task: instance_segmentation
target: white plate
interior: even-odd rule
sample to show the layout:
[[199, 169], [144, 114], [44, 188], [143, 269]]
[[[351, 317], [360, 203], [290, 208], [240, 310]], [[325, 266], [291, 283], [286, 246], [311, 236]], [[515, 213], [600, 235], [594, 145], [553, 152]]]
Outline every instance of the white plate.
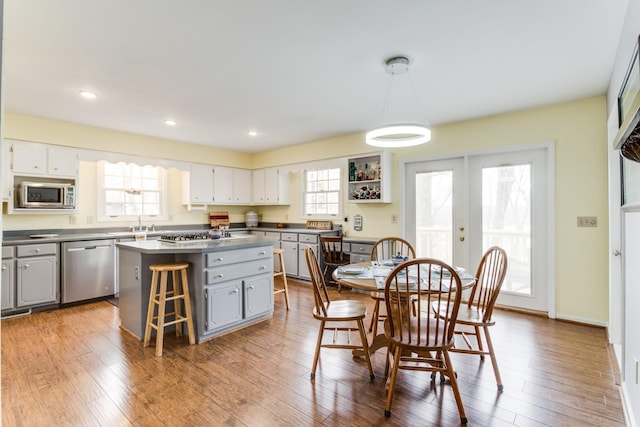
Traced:
[[360, 266], [353, 266], [349, 267], [344, 267], [340, 269], [340, 273], [344, 274], [355, 275], [363, 273], [365, 271], [364, 267]]
[[29, 235], [30, 238], [53, 238], [58, 236], [58, 234], [32, 234], [34, 235]]

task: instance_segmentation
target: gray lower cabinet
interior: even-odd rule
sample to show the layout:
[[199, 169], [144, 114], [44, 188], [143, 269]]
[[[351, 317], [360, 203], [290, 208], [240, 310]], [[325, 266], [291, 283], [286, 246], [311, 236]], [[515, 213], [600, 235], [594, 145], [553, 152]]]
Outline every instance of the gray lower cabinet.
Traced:
[[29, 245], [16, 246], [16, 307], [23, 307], [39, 305], [58, 302], [58, 246], [56, 243]]
[[[203, 272], [204, 282], [202, 289], [202, 299], [204, 303], [202, 320], [196, 327], [200, 340], [208, 338], [270, 315], [273, 310], [273, 252], [271, 246], [241, 249], [231, 251], [208, 253], [200, 256], [204, 258]], [[196, 317], [198, 317], [199, 308], [196, 308]]]
[[371, 252], [373, 248], [373, 244], [366, 243], [352, 242], [349, 248], [350, 263], [356, 263], [367, 262], [371, 260]]
[[15, 247], [2, 247], [2, 272], [0, 285], [1, 287], [1, 310], [12, 310], [15, 306], [15, 262], [14, 257]]
[[223, 328], [241, 321], [243, 316], [242, 307], [243, 302], [242, 295], [242, 280], [219, 285], [209, 285], [204, 287], [204, 297], [206, 309], [206, 318], [204, 326], [204, 330], [208, 333], [217, 329]]
[[308, 267], [306, 259], [305, 250], [308, 246], [312, 248], [320, 264], [321, 268], [323, 267], [322, 253], [319, 254], [318, 235], [314, 234], [299, 234], [299, 245], [298, 268], [298, 276], [303, 279], [311, 280], [311, 278]]
[[299, 275], [298, 252], [298, 242], [286, 241], [281, 241], [280, 245], [284, 252], [283, 251], [285, 269], [287, 276], [293, 276], [297, 277]]

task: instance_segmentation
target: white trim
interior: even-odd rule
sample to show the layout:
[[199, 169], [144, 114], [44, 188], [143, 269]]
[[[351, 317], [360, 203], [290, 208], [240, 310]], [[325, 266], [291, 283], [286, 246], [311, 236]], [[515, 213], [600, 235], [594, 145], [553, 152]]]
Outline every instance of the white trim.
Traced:
[[588, 325], [602, 327], [607, 328], [609, 323], [605, 322], [581, 317], [573, 316], [569, 316], [560, 314], [556, 314], [555, 319], [560, 320], [564, 320], [578, 323]]
[[635, 421], [635, 417], [633, 411], [633, 407], [632, 403], [629, 399], [629, 394], [626, 386], [626, 382], [622, 382], [620, 389], [621, 394], [622, 398], [623, 406], [626, 422], [629, 427], [638, 427]]

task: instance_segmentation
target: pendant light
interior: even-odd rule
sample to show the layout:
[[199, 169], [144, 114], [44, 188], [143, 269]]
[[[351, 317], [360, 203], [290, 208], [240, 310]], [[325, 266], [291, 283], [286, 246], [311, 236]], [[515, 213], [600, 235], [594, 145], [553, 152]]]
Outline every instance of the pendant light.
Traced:
[[[399, 148], [419, 145], [430, 141], [431, 137], [431, 132], [425, 125], [413, 123], [400, 123], [385, 125], [367, 132], [366, 137], [366, 143], [371, 146], [387, 148]], [[387, 109], [387, 105], [392, 90], [393, 80], [395, 76], [407, 74], [408, 79], [419, 106], [420, 106], [418, 97], [410, 77], [408, 74], [409, 70], [409, 60], [405, 57], [394, 57], [386, 60], [386, 70], [390, 75], [388, 86], [382, 113], [383, 119]]]

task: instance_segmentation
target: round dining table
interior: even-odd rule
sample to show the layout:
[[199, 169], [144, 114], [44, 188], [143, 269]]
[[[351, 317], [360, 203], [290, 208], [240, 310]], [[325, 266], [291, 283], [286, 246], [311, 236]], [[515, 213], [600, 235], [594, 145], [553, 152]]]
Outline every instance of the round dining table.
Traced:
[[[372, 292], [380, 292], [384, 293], [384, 288], [380, 286], [387, 280], [382, 276], [376, 276], [374, 272], [375, 268], [383, 266], [374, 261], [351, 264], [336, 268], [332, 273], [332, 279], [344, 286], [363, 291]], [[385, 334], [382, 332], [373, 337], [369, 345], [369, 353], [372, 354], [381, 348], [386, 348], [388, 344]], [[459, 267], [454, 267], [460, 277], [463, 291], [470, 288], [475, 284], [475, 278], [463, 268]], [[353, 356], [364, 356], [363, 350], [353, 350]], [[391, 269], [387, 267], [389, 273]]]

